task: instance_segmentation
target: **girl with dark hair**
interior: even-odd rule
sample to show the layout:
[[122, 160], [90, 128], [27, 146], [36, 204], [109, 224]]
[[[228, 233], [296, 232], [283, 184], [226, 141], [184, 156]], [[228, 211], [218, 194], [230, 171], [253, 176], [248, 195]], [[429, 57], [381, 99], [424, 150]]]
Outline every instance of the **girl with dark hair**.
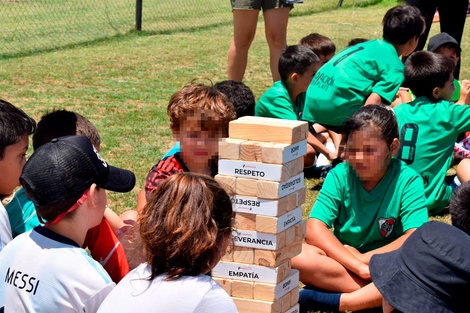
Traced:
[[328, 174], [307, 222], [306, 242], [302, 248], [302, 253], [293, 259], [292, 265], [300, 271], [300, 279], [308, 287], [301, 291], [300, 300], [301, 309], [347, 310], [354, 311], [380, 306], [382, 302], [381, 295], [371, 281], [369, 269], [369, 262], [372, 255], [397, 250], [414, 230], [427, 222], [428, 218], [424, 195], [423, 180], [415, 171], [409, 168], [401, 161], [394, 158], [399, 148], [397, 121], [392, 111], [380, 105], [369, 105], [362, 108], [349, 118], [343, 126], [343, 137], [346, 143], [344, 158], [345, 162], [338, 165]]
[[146, 261], [128, 274], [105, 300], [100, 308], [99, 312], [179, 312], [183, 313], [196, 312], [204, 313], [227, 312], [237, 312], [235, 305], [227, 293], [209, 276], [210, 272], [225, 252], [231, 240], [231, 230], [233, 222], [232, 204], [229, 195], [215, 180], [208, 176], [188, 172], [175, 174], [166, 179], [154, 190], [139, 219], [141, 237]]

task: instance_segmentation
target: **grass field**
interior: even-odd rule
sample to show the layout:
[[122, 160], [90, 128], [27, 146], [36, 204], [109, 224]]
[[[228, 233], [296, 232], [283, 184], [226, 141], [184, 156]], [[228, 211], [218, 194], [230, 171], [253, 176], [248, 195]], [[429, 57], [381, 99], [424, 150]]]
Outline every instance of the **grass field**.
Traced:
[[[0, 57], [0, 97], [12, 102], [37, 119], [47, 111], [60, 108], [77, 111], [90, 119], [98, 128], [102, 136], [102, 155], [111, 164], [128, 168], [137, 174], [137, 185], [131, 193], [125, 195], [109, 193], [108, 203], [117, 213], [135, 207], [137, 197], [148, 171], [172, 145], [166, 112], [166, 105], [171, 95], [185, 84], [195, 79], [214, 82], [226, 79], [227, 52], [232, 36], [232, 26], [229, 22], [215, 27], [198, 28], [183, 32], [158, 33], [151, 31], [139, 33], [134, 32], [88, 44], [73, 46], [44, 53], [38, 53], [20, 57]], [[386, 10], [396, 4], [396, 0], [385, 0], [373, 6], [364, 6], [358, 1], [350, 1], [344, 8], [319, 12], [314, 9], [316, 2], [307, 0], [305, 4], [293, 10], [288, 29], [288, 44], [295, 44], [302, 37], [312, 32], [318, 32], [331, 38], [336, 44], [338, 50], [344, 48], [351, 38], [362, 37], [372, 39], [381, 37], [381, 20]], [[272, 84], [268, 63], [268, 51], [263, 32], [262, 16], [259, 21], [257, 34], [250, 51], [248, 68], [245, 77], [245, 83], [252, 88], [257, 98]], [[462, 42], [463, 47], [461, 78], [470, 78], [469, 33], [467, 26]], [[305, 180], [308, 188], [307, 202], [304, 206], [304, 217], [307, 215], [321, 186], [320, 180]], [[431, 30], [432, 34], [438, 33], [439, 29], [436, 23]], [[1, 11], [6, 2], [0, 1]], [[448, 215], [439, 219], [448, 220]]]

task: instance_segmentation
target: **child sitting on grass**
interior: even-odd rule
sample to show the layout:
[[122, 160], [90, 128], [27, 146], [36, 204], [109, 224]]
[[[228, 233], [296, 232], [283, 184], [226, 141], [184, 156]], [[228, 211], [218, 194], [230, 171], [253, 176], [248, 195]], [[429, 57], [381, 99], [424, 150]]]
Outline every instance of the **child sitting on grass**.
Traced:
[[218, 149], [219, 139], [227, 136], [229, 122], [235, 118], [234, 108], [226, 96], [212, 87], [199, 84], [192, 84], [184, 87], [173, 95], [170, 100], [167, 109], [170, 120], [170, 127], [174, 138], [180, 142], [180, 152], [163, 159], [152, 167], [146, 178], [145, 187], [139, 194], [137, 206], [137, 212], [141, 211], [150, 197], [153, 190], [166, 178], [176, 173], [185, 172], [194, 172], [214, 176], [217, 172]]
[[[105, 217], [97, 227], [94, 227], [88, 231], [83, 247], [89, 250], [92, 257], [102, 265], [115, 283], [119, 282], [130, 270], [127, 258], [123, 247], [113, 228], [106, 218], [110, 216], [118, 216], [107, 207], [105, 213]], [[51, 112], [44, 114], [38, 122], [36, 131], [32, 138], [34, 150], [58, 137], [74, 135], [86, 136], [90, 141], [98, 152], [100, 151], [101, 139], [97, 129], [88, 119], [77, 113], [64, 110], [56, 110]], [[37, 216], [34, 203], [28, 199], [24, 187], [16, 192], [14, 197], [6, 207], [12, 229], [13, 237], [30, 230], [41, 224]]]
[[231, 229], [233, 222], [231, 199], [225, 190], [211, 177], [193, 173], [177, 173], [163, 181], [152, 194], [139, 219], [140, 232], [145, 252], [145, 262], [129, 273], [107, 297], [98, 312], [158, 312], [201, 313], [235, 313], [237, 310], [231, 298], [210, 275], [210, 271], [218, 262], [231, 242]]
[[380, 306], [382, 301], [381, 295], [371, 281], [369, 269], [369, 262], [372, 255], [388, 252], [399, 248], [414, 231], [428, 220], [425, 202], [423, 182], [419, 174], [394, 157], [399, 149], [397, 122], [392, 111], [382, 106], [370, 105], [362, 108], [345, 122], [343, 135], [346, 142], [345, 155], [345, 162], [338, 164], [328, 175], [308, 218], [305, 242], [301, 254], [292, 259], [292, 266], [300, 271], [300, 279], [307, 287], [299, 293], [301, 310], [308, 310], [355, 311]]
[[317, 33], [311, 33], [300, 40], [299, 44], [306, 47], [310, 49], [318, 56], [319, 60], [320, 67], [329, 61], [334, 55], [336, 51], [336, 47], [332, 40], [327, 37]]
[[341, 133], [341, 127], [344, 121], [356, 111], [365, 105], [382, 103], [389, 104], [394, 100], [398, 90], [402, 83], [404, 67], [400, 59], [402, 55], [409, 55], [417, 45], [419, 37], [423, 32], [425, 27], [425, 22], [418, 9], [411, 6], [401, 5], [388, 10], [383, 19], [383, 40], [372, 40], [349, 47], [336, 54], [331, 60], [321, 67], [313, 79], [307, 91], [304, 113], [302, 119], [311, 122], [320, 124], [328, 129]]
[[31, 231], [18, 236], [4, 248], [0, 254], [0, 276], [4, 278], [0, 282], [0, 308], [4, 308], [6, 312], [96, 312], [101, 303], [115, 285], [101, 265], [92, 259], [82, 247], [89, 229], [101, 224], [106, 206], [106, 190], [121, 192], [130, 192], [135, 184], [135, 177], [132, 172], [111, 166], [98, 154], [88, 138], [81, 136], [59, 137], [37, 149], [26, 163], [21, 174], [20, 181], [28, 197], [34, 202], [38, 217], [45, 225], [36, 227]]
[[[274, 85], [264, 93], [256, 104], [255, 109], [255, 116], [277, 118], [289, 120], [297, 120], [301, 119], [304, 110], [305, 94], [314, 74], [320, 66], [318, 57], [309, 49], [301, 45], [294, 45], [286, 48], [282, 53], [279, 60], [279, 72], [281, 76], [281, 80], [274, 83]], [[326, 138], [319, 133], [324, 129], [318, 125], [312, 125], [310, 132], [307, 139], [307, 153], [304, 159], [304, 167], [309, 167], [314, 165], [317, 153], [323, 153], [330, 160], [334, 160], [337, 156], [336, 151], [331, 152], [323, 143]]]
[[[423, 177], [428, 210], [430, 215], [440, 213], [447, 206], [452, 195], [453, 187], [445, 181], [447, 171], [451, 166], [453, 159], [454, 144], [459, 134], [466, 131], [470, 131], [470, 107], [462, 105], [456, 105], [450, 101], [455, 88], [453, 82], [454, 63], [451, 59], [443, 55], [425, 51], [420, 51], [412, 54], [407, 60], [405, 66], [405, 79], [406, 83], [417, 98], [412, 102], [399, 105], [394, 110], [399, 126], [401, 148], [397, 156], [415, 170]], [[457, 173], [462, 182], [466, 181], [465, 176], [470, 176], [470, 159], [465, 159], [457, 166]]]
[[[26, 154], [29, 144], [29, 136], [36, 130], [36, 124], [34, 120], [27, 115], [21, 110], [17, 108], [7, 101], [0, 99], [0, 192], [0, 196], [1, 200], [13, 194], [15, 188], [20, 185], [19, 178], [23, 167], [26, 161]], [[8, 215], [2, 203], [0, 201], [0, 252], [12, 239], [12, 231]]]

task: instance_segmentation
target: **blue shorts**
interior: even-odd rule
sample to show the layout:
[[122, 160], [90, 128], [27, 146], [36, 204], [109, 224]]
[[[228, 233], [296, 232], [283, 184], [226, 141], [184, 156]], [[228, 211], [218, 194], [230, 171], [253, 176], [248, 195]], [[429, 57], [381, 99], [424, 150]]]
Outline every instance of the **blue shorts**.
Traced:
[[261, 10], [265, 11], [271, 9], [281, 8], [286, 7], [293, 8], [293, 4], [286, 4], [284, 1], [280, 0], [231, 0], [232, 11], [233, 10], [237, 9], [248, 10]]

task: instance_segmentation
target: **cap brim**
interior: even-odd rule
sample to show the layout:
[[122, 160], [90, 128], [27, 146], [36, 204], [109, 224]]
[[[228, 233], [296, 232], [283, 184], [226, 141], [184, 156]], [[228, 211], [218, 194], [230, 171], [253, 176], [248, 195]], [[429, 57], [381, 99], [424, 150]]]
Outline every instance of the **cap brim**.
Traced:
[[374, 255], [370, 262], [370, 272], [373, 283], [378, 289], [386, 301], [396, 309], [402, 312], [416, 312], [417, 308], [422, 312], [454, 312], [442, 300], [432, 295], [430, 290], [425, 290], [423, 286], [414, 281], [415, 280], [400, 269], [397, 255], [401, 252], [397, 250], [387, 253]]
[[123, 169], [115, 167], [108, 165], [109, 169], [109, 172], [107, 180], [102, 187], [107, 190], [118, 192], [128, 192], [132, 190], [135, 186], [136, 180], [134, 173], [128, 170]]

